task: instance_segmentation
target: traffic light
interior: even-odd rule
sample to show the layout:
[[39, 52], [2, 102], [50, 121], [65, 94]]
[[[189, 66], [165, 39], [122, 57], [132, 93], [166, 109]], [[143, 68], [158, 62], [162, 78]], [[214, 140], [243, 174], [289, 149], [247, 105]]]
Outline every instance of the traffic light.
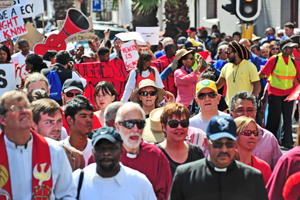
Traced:
[[238, 18], [244, 22], [248, 23], [252, 23], [255, 19], [257, 19], [260, 14], [261, 8], [261, 0], [231, 0], [231, 4], [222, 5], [222, 8], [228, 12], [232, 13], [230, 14], [235, 14]]

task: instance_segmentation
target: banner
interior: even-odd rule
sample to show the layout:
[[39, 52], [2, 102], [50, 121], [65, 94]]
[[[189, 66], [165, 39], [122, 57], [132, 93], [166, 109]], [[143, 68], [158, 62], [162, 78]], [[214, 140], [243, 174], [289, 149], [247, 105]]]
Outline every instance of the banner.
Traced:
[[44, 1], [42, 0], [14, 0], [14, 5], [20, 6], [20, 10], [22, 14], [22, 18], [29, 18], [34, 17], [39, 14], [44, 13]]
[[[162, 73], [164, 69], [168, 67], [168, 66], [173, 60], [174, 59], [169, 59], [166, 56], [160, 57], [160, 59], [151, 62], [151, 67], [156, 67], [159, 73]], [[170, 91], [175, 97], [176, 99], [177, 93], [177, 89], [175, 85], [174, 78], [174, 72], [172, 72], [163, 82], [165, 90]]]
[[7, 37], [12, 38], [23, 35], [27, 33], [27, 30], [24, 23], [23, 19], [21, 15], [20, 7], [18, 6], [14, 6], [0, 11], [0, 42], [5, 41], [6, 41]]
[[[79, 41], [84, 41], [93, 40], [95, 35], [95, 33], [93, 27], [92, 17], [87, 17], [88, 20], [90, 24], [90, 28], [86, 31], [83, 31], [79, 33], [73, 35], [69, 37], [65, 40], [67, 43]], [[65, 20], [58, 20], [57, 22], [57, 26], [59, 31], [61, 30], [64, 24]]]
[[125, 63], [126, 69], [128, 71], [129, 71], [135, 67], [136, 67], [139, 57], [138, 50], [137, 52], [136, 46], [133, 40], [128, 42], [121, 45], [121, 51], [122, 57]]
[[15, 65], [11, 63], [7, 64], [0, 64], [0, 96], [2, 96], [5, 92], [10, 91], [15, 89]]
[[88, 98], [95, 108], [96, 108], [95, 103], [93, 99], [94, 90], [97, 84], [98, 83], [102, 81], [108, 81], [112, 83], [115, 87], [120, 100], [125, 88], [127, 75], [128, 75], [128, 70], [127, 72], [124, 63], [121, 59], [113, 59], [108, 62], [101, 62], [87, 63], [75, 64], [74, 66], [81, 76], [86, 79], [87, 83], [87, 87], [84, 92], [84, 95]]
[[[138, 32], [145, 41], [145, 42], [149, 42], [152, 45], [158, 45], [159, 41], [159, 27], [136, 27], [136, 32]], [[136, 42], [140, 45], [146, 45], [146, 43], [143, 43], [138, 41]]]

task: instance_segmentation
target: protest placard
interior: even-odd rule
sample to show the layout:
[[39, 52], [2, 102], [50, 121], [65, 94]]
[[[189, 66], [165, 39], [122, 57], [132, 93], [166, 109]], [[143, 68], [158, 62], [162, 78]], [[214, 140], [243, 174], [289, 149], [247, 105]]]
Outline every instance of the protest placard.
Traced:
[[16, 89], [15, 88], [15, 65], [11, 63], [6, 63], [8, 64], [0, 64], [0, 96], [2, 96], [5, 92]]
[[44, 1], [42, 0], [14, 0], [14, 5], [20, 6], [20, 10], [23, 18], [27, 18], [34, 17], [44, 12]]
[[21, 14], [20, 7], [21, 6], [14, 6], [0, 11], [0, 42], [5, 41], [6, 41], [7, 37], [12, 38], [23, 35], [27, 33], [27, 29], [26, 28]]
[[22, 78], [25, 76], [29, 74], [29, 73], [26, 69], [25, 57], [21, 56], [23, 57], [19, 57], [19, 62], [16, 79], [16, 85], [20, 85], [21, 83]]
[[95, 103], [93, 99], [93, 96], [94, 90], [98, 82], [104, 81], [108, 81], [112, 83], [115, 87], [120, 100], [124, 91], [126, 82], [126, 78], [128, 74], [128, 72], [125, 67], [123, 60], [119, 59], [113, 59], [108, 62], [100, 62], [75, 64], [74, 66], [75, 68], [83, 78], [85, 78], [87, 83], [87, 87], [84, 92], [84, 96], [86, 96], [96, 109]]
[[13, 6], [13, 2], [15, 1], [12, 0], [0, 0], [0, 10], [7, 9], [5, 8], [12, 7]]
[[[73, 35], [69, 37], [65, 40], [67, 43], [79, 41], [86, 41], [94, 39], [95, 33], [93, 27], [92, 17], [87, 17], [88, 20], [90, 24], [90, 27], [87, 31], [83, 31], [79, 33]], [[58, 20], [57, 22], [57, 26], [59, 31], [61, 30], [64, 24], [65, 20]]]
[[135, 43], [132, 41], [130, 41], [121, 45], [121, 51], [122, 57], [124, 61], [127, 71], [129, 71], [135, 67], [136, 67], [139, 57], [139, 56]]
[[126, 42], [124, 41], [137, 40], [135, 41], [145, 42], [145, 41], [138, 32], [127, 32], [125, 33], [119, 33], [115, 35], [115, 36], [119, 38], [123, 41]]
[[35, 44], [43, 41], [44, 37], [31, 23], [27, 22], [25, 26], [28, 32], [28, 33], [17, 38], [19, 39], [15, 42], [14, 49], [16, 52], [21, 50], [18, 49], [18, 41], [21, 39], [26, 39], [28, 41], [29, 45], [29, 49], [32, 51]]
[[[145, 41], [145, 42], [149, 42], [152, 45], [158, 45], [159, 39], [159, 27], [136, 27], [136, 32], [138, 32]], [[146, 43], [141, 42], [137, 41], [138, 44], [141, 45], [146, 45]]]

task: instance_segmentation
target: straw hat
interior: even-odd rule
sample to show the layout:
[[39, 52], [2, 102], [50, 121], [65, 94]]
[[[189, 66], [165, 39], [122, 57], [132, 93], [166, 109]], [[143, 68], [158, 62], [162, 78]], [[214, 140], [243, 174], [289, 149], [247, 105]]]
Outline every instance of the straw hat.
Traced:
[[139, 88], [133, 92], [132, 97], [131, 95], [131, 100], [132, 102], [136, 102], [136, 104], [139, 100], [138, 93], [139, 95], [140, 90], [146, 87], [150, 86], [156, 88], [157, 92], [158, 103], [159, 102], [160, 102], [164, 100], [164, 96], [166, 96], [166, 94], [165, 90], [156, 86], [154, 81], [153, 81], [149, 79], [145, 79], [141, 81], [140, 80], [139, 87]]
[[146, 119], [146, 125], [143, 131], [142, 137], [145, 141], [155, 143], [159, 143], [165, 140], [165, 137], [160, 120], [160, 117], [164, 109], [163, 107], [152, 110], [151, 112], [148, 119]]
[[190, 53], [194, 50], [190, 50], [188, 51], [185, 49], [181, 49], [177, 51], [175, 57], [176, 55], [177, 60], [181, 59], [181, 58], [189, 53]]
[[258, 36], [257, 36], [254, 34], [252, 34], [252, 41], [261, 40], [262, 38]]

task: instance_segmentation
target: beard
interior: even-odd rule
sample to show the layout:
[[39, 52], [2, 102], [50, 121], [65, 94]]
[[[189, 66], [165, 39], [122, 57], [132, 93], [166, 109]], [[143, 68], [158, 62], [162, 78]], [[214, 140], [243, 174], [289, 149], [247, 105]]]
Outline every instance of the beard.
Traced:
[[[127, 135], [125, 135], [121, 132], [123, 131], [120, 131], [121, 136], [123, 140], [123, 142], [128, 148], [135, 149], [139, 147], [141, 141], [141, 137], [142, 138], [140, 134], [136, 132], [132, 132]], [[132, 136], [137, 136], [139, 137], [138, 140], [133, 142], [134, 141], [130, 141], [130, 137]]]

